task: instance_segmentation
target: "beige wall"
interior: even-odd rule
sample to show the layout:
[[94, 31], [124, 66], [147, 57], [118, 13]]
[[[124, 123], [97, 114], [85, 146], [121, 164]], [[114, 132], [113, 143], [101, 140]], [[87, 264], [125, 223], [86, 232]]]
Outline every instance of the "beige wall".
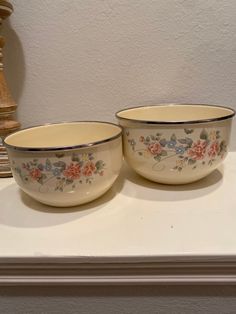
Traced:
[[[104, 120], [113, 120], [115, 112], [123, 107], [150, 103], [171, 102], [192, 102], [225, 104], [236, 108], [236, 2], [232, 0], [223, 1], [213, 0], [160, 0], [156, 1], [148, 0], [43, 0], [11, 0], [16, 10], [9, 20], [3, 24], [7, 42], [5, 53], [5, 60], [7, 76], [13, 93], [19, 104], [18, 115], [23, 127], [52, 121], [91, 119]], [[233, 146], [236, 150], [236, 135], [233, 139]]]

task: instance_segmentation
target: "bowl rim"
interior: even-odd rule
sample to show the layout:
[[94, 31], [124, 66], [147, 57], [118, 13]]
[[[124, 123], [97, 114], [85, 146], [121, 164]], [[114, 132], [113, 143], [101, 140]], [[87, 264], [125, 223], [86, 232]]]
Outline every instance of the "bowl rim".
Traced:
[[[51, 123], [47, 123], [39, 125], [30, 126], [19, 130], [10, 134], [3, 139], [3, 143], [5, 147], [18, 151], [38, 152], [51, 151], [60, 151], [77, 149], [82, 148], [88, 148], [92, 147], [112, 141], [122, 136], [122, 128], [118, 124], [110, 122], [103, 121], [87, 120], [83, 120], [79, 121], [67, 121]], [[102, 140], [86, 143], [88, 144], [82, 144], [67, 146], [43, 147], [29, 147], [17, 146], [10, 144], [6, 143], [7, 138], [14, 134], [19, 133], [19, 132], [40, 127], [55, 125], [68, 124], [72, 124], [74, 123], [95, 123], [112, 125], [116, 127], [120, 130], [118, 134], [107, 138]]]
[[[148, 105], [144, 105], [126, 108], [121, 110], [117, 111], [115, 115], [118, 120], [120, 120], [129, 121], [133, 123], [148, 124], [157, 124], [168, 125], [189, 124], [196, 124], [226, 120], [234, 117], [236, 113], [236, 112], [233, 108], [221, 105], [206, 104], [188, 103], [159, 103], [161, 104]], [[206, 119], [190, 120], [163, 121], [153, 120], [144, 120], [121, 117], [118, 115], [122, 112], [128, 111], [134, 109], [143, 108], [158, 107], [160, 106], [167, 107], [186, 106], [190, 106], [199, 107], [203, 106], [208, 107], [212, 107], [226, 109], [230, 110], [232, 112], [227, 115], [221, 117], [215, 118]]]

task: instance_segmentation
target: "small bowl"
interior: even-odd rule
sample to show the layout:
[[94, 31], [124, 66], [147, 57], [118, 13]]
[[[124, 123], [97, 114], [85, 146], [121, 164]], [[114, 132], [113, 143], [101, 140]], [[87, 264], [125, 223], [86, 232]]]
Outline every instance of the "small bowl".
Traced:
[[118, 176], [122, 165], [122, 131], [119, 126], [111, 123], [90, 121], [92, 122], [77, 122], [53, 124], [29, 128], [17, 132], [6, 137], [4, 141], [9, 157], [13, 175], [17, 183], [22, 190], [38, 201], [53, 206], [62, 207], [73, 206], [89, 202], [97, 198], [106, 192], [112, 185]]
[[123, 128], [123, 136], [124, 154], [128, 163], [137, 173], [150, 180], [161, 183], [168, 184], [186, 184], [200, 179], [206, 176], [219, 166], [226, 156], [228, 150], [232, 119], [235, 114], [233, 109], [221, 106], [202, 105], [192, 104], [160, 104], [162, 105], [147, 106], [131, 108], [122, 110], [116, 113], [119, 123]]

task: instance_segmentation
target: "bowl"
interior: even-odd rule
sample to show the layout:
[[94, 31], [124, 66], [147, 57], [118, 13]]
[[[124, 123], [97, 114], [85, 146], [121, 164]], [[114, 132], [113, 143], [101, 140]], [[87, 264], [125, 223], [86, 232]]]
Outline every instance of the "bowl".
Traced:
[[229, 146], [232, 119], [235, 114], [233, 109], [222, 106], [215, 105], [181, 104], [162, 104], [160, 105], [136, 107], [122, 110], [116, 113], [119, 123], [123, 129], [123, 136], [124, 156], [128, 163], [137, 173], [146, 178], [153, 181], [166, 184], [186, 184], [200, 179], [206, 176], [219, 166], [226, 156]]
[[97, 198], [106, 192], [112, 185], [118, 176], [121, 168], [123, 156], [122, 153], [122, 131], [119, 126], [111, 123], [101, 122], [89, 121], [87, 122], [80, 122], [62, 123], [39, 126], [26, 129], [17, 132], [6, 137], [4, 141], [8, 153], [12, 171], [15, 180], [21, 189], [33, 198], [42, 203], [53, 206], [62, 207], [73, 206], [89, 202]]

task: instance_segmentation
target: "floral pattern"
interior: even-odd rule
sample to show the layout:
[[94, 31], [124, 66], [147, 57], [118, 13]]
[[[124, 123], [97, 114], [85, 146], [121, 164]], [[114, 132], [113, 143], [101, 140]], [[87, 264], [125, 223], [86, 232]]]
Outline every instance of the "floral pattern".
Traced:
[[207, 142], [204, 140], [198, 140], [195, 144], [194, 142], [192, 146], [187, 152], [189, 157], [193, 159], [194, 160], [201, 160], [205, 158], [206, 150], [207, 146]]
[[55, 181], [54, 191], [58, 191], [63, 192], [65, 187], [71, 185], [72, 189], [74, 189], [80, 184], [91, 184], [94, 179], [96, 175], [103, 176], [105, 168], [105, 164], [103, 160], [99, 160], [95, 161], [94, 155], [93, 153], [85, 154], [81, 154], [73, 153], [68, 164], [68, 159], [64, 160], [64, 154], [60, 153], [61, 154], [55, 154], [55, 158], [51, 158], [43, 159], [36, 158], [27, 162], [24, 162], [17, 166], [13, 161], [13, 166], [15, 171], [19, 176], [21, 180], [25, 183], [33, 182], [39, 184], [39, 190], [41, 190], [41, 187], [46, 185], [50, 180], [50, 187], [51, 185], [51, 180]]
[[[177, 138], [176, 134], [174, 133], [168, 138], [162, 135], [161, 133], [151, 134], [147, 136], [140, 136], [138, 139], [130, 138], [130, 131], [126, 132], [128, 143], [133, 152], [144, 158], [152, 158], [154, 161], [152, 168], [155, 170], [156, 165], [169, 158], [176, 157], [173, 166], [170, 170], [175, 170], [181, 172], [183, 168], [190, 166], [195, 169], [200, 165], [212, 165], [218, 157], [223, 159], [225, 154], [227, 151], [227, 146], [226, 141], [222, 139], [220, 130], [211, 129], [209, 132], [207, 129], [202, 129], [198, 136], [194, 135], [194, 129], [184, 129], [184, 134], [181, 138]], [[191, 137], [192, 132], [195, 137]], [[163, 167], [159, 168], [161, 170], [165, 168]]]

